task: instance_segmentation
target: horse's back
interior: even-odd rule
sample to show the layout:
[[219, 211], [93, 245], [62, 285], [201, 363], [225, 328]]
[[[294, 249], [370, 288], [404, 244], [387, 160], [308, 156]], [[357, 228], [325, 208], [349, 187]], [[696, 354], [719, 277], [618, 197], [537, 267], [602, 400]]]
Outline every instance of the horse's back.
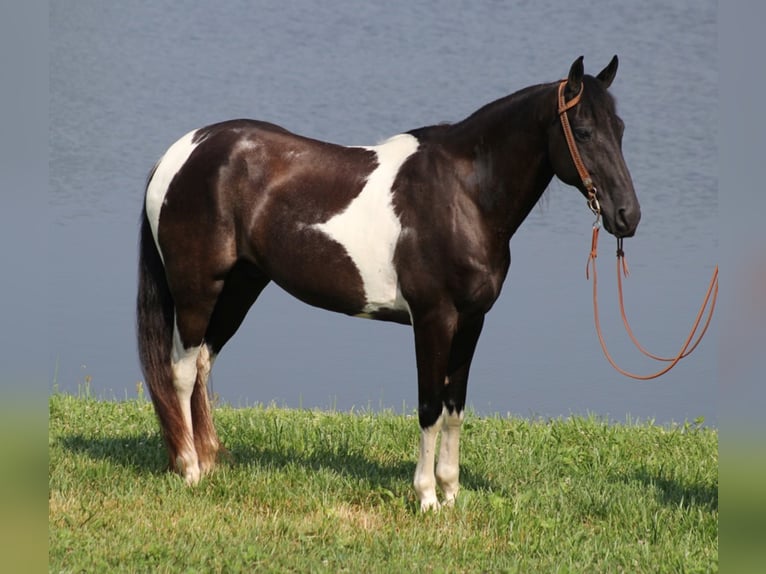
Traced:
[[349, 314], [384, 315], [395, 320], [408, 321], [406, 305], [402, 303], [392, 259], [401, 227], [391, 205], [392, 185], [401, 164], [419, 147], [416, 137], [401, 135], [372, 148], [341, 146], [297, 135], [273, 124], [254, 120], [231, 120], [195, 130], [178, 139], [158, 163], [147, 187], [147, 214], [170, 275], [182, 275], [187, 268], [206, 266], [205, 275], [223, 277], [241, 258], [250, 262], [287, 291], [310, 304]]

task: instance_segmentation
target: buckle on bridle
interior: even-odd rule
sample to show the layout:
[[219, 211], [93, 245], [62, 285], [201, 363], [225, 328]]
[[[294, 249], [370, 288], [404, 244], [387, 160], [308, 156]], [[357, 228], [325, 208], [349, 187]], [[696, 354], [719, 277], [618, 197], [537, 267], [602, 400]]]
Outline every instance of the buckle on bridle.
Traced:
[[594, 224], [594, 226], [598, 225], [601, 215], [601, 209], [600, 204], [596, 195], [596, 188], [592, 184], [590, 180], [586, 184], [588, 187], [588, 193], [587, 204], [589, 208], [593, 213], [596, 217], [596, 221]]

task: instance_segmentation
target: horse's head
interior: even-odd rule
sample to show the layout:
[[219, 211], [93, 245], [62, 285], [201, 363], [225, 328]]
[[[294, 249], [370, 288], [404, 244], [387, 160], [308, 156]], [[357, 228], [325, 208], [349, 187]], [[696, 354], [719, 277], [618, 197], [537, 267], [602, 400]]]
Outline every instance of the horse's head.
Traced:
[[[566, 140], [564, 123], [559, 112], [549, 130], [548, 144], [551, 163], [558, 178], [567, 184], [575, 186], [588, 198], [590, 185], [596, 194], [606, 230], [618, 237], [628, 237], [634, 235], [640, 219], [640, 208], [629, 172], [622, 155], [622, 139], [624, 124], [616, 113], [614, 99], [607, 91], [615, 76], [618, 65], [617, 55], [596, 77], [584, 75], [582, 55], [571, 66], [567, 80], [561, 89], [565, 105], [559, 107], [567, 117], [571, 128], [573, 152]], [[578, 170], [575, 159], [579, 151], [582, 167]], [[589, 176], [593, 183], [586, 181]]]

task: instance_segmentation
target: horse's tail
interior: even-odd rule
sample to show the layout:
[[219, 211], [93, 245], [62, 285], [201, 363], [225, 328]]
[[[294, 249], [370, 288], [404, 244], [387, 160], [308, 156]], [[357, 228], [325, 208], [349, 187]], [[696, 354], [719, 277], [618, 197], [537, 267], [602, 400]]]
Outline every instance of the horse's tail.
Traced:
[[174, 317], [174, 302], [167, 282], [164, 265], [154, 239], [145, 208], [142, 210], [139, 253], [137, 309], [137, 335], [139, 356], [146, 383], [148, 387], [161, 428], [170, 459], [170, 467], [174, 467], [177, 454], [178, 435], [185, 427], [183, 415], [173, 384], [173, 377], [171, 367], [171, 359]]

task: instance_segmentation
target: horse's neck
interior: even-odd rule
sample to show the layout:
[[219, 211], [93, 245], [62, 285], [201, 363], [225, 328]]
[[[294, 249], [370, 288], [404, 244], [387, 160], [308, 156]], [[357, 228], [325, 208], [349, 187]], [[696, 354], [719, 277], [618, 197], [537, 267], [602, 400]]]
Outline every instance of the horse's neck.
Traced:
[[454, 125], [450, 136], [453, 146], [472, 158], [474, 190], [477, 202], [487, 217], [509, 239], [539, 200], [554, 175], [548, 157], [547, 128], [555, 118], [555, 97], [547, 86], [536, 86], [487, 105], [462, 122]]

